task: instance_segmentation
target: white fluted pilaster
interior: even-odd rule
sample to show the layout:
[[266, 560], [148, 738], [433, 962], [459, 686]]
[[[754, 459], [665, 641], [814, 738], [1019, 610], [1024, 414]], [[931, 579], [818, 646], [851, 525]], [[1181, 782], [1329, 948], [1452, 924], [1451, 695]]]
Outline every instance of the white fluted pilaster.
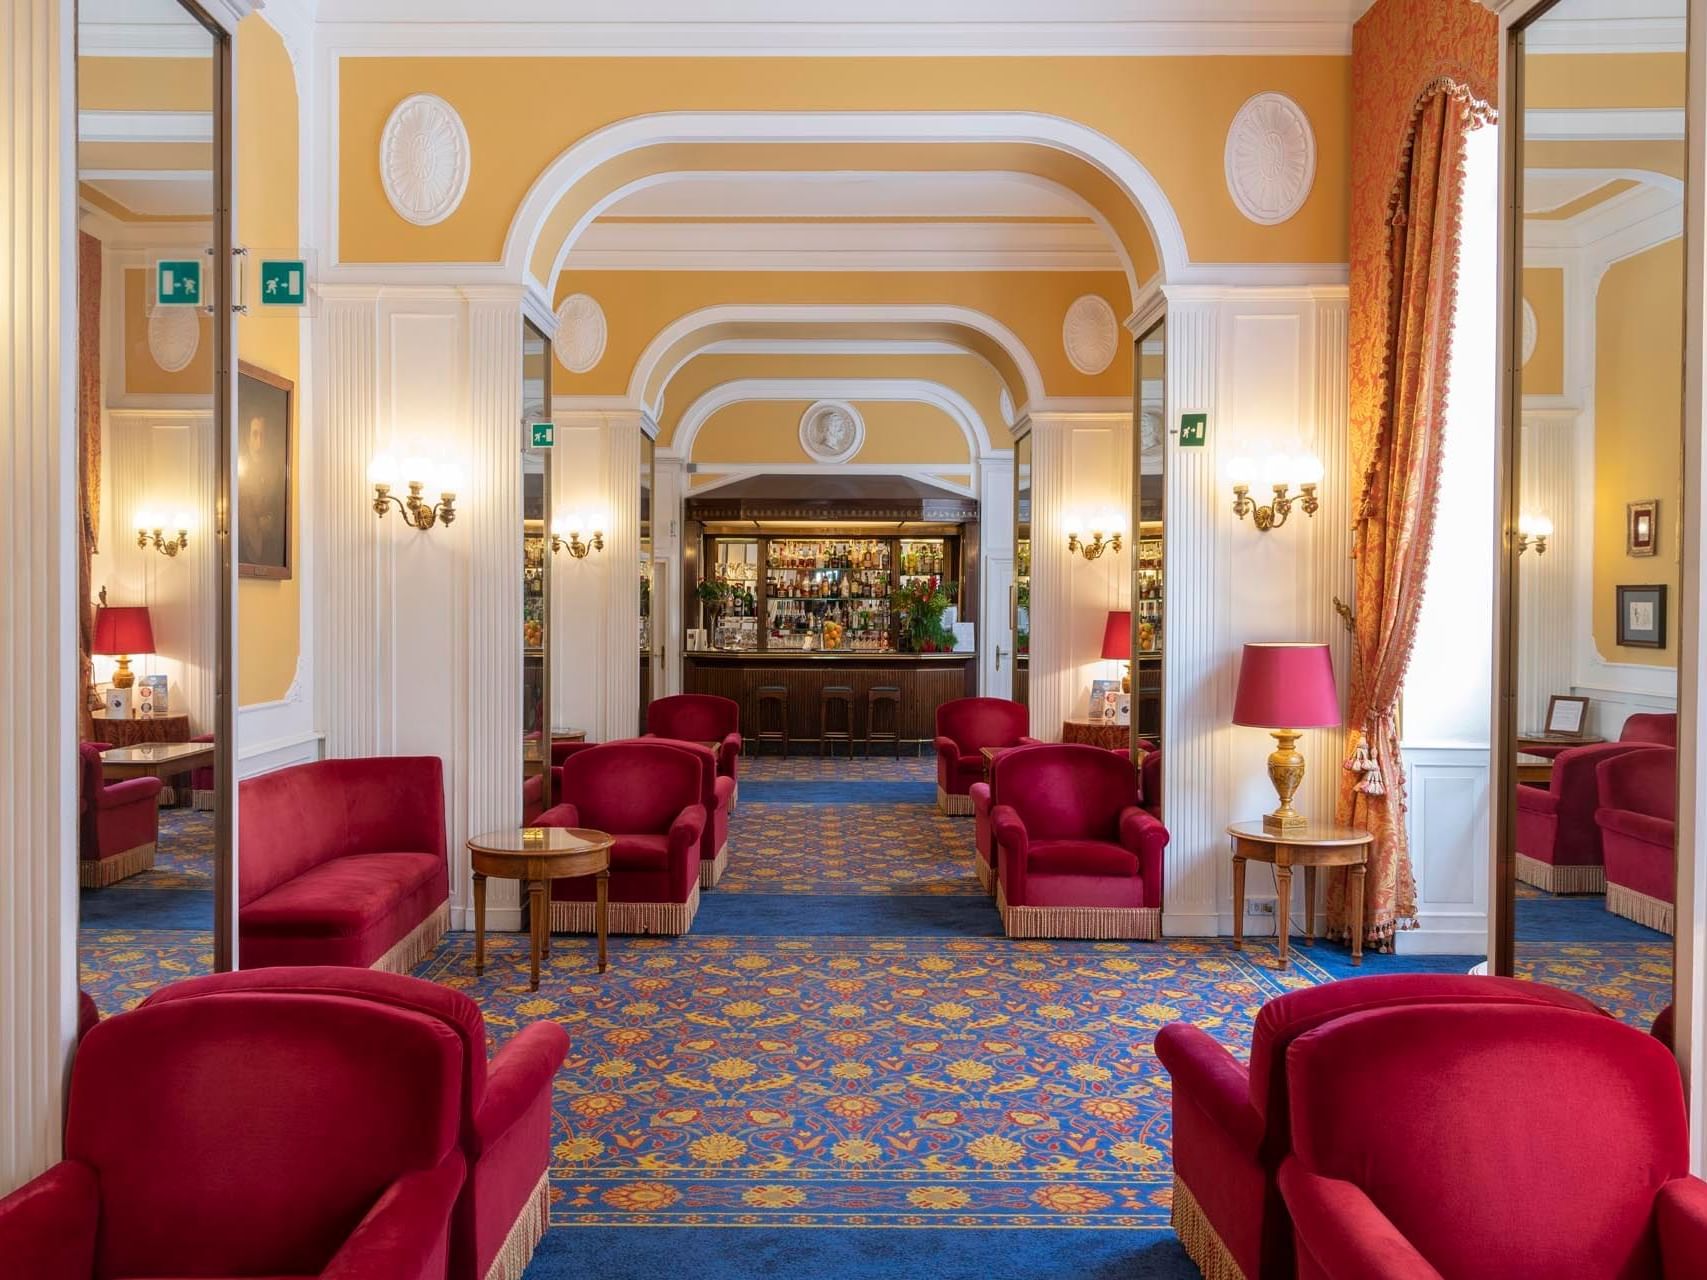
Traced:
[[1578, 583], [1582, 568], [1592, 562], [1592, 523], [1581, 516], [1592, 509], [1592, 501], [1579, 508], [1577, 481], [1585, 450], [1575, 410], [1525, 410], [1522, 420], [1520, 446], [1521, 513], [1547, 516], [1555, 525], [1544, 556], [1531, 550], [1518, 557], [1517, 721], [1520, 732], [1542, 727], [1550, 695], [1569, 692], [1574, 682], [1575, 646], [1589, 629], [1584, 620], [1591, 617], [1590, 601], [1578, 598]]
[[606, 470], [605, 481], [609, 522], [604, 555], [609, 558], [609, 586], [603, 618], [610, 661], [604, 676], [608, 691], [601, 737], [606, 740], [634, 736], [640, 732], [640, 692], [638, 619], [640, 567], [639, 492], [643, 429], [639, 414], [614, 415], [607, 425]]

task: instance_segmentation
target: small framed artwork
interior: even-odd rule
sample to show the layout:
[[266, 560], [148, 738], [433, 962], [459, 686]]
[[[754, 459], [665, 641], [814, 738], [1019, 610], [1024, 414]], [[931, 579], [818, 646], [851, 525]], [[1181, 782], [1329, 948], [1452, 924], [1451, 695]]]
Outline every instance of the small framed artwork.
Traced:
[[1658, 523], [1658, 512], [1659, 500], [1638, 500], [1627, 505], [1627, 555], [1634, 557], [1649, 557], [1657, 554]]
[[1665, 649], [1667, 642], [1667, 586], [1663, 584], [1621, 585], [1616, 587], [1616, 642], [1619, 646], [1655, 649]]
[[294, 387], [291, 381], [243, 361], [239, 364], [237, 435], [238, 468], [237, 543], [240, 577], [288, 580], [292, 575], [290, 560], [290, 444]]
[[1558, 695], [1552, 695], [1549, 701], [1544, 732], [1548, 737], [1583, 737], [1589, 701], [1588, 697]]

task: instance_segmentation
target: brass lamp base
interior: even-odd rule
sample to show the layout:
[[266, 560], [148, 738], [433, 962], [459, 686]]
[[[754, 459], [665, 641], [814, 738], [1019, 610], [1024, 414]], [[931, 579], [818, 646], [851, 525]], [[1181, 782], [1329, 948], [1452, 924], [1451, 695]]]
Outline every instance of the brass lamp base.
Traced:
[[130, 658], [126, 655], [121, 655], [116, 658], [116, 669], [113, 676], [112, 683], [115, 688], [123, 689], [133, 687], [136, 677], [129, 667]]
[[1296, 747], [1300, 731], [1276, 730], [1271, 732], [1277, 743], [1276, 750], [1269, 755], [1267, 763], [1269, 777], [1277, 793], [1280, 803], [1276, 810], [1264, 816], [1263, 825], [1265, 831], [1277, 834], [1291, 834], [1305, 829], [1308, 824], [1306, 819], [1293, 808], [1292, 799], [1301, 784], [1305, 770], [1303, 757]]

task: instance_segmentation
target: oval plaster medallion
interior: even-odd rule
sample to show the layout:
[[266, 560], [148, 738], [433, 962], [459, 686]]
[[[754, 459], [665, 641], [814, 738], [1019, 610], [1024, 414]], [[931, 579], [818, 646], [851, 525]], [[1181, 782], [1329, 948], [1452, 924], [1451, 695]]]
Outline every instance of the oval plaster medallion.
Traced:
[[558, 327], [553, 339], [553, 347], [559, 361], [571, 373], [586, 373], [597, 365], [605, 351], [608, 335], [607, 322], [601, 306], [589, 295], [578, 293], [566, 297], [556, 311]]
[[1522, 299], [1522, 329], [1521, 333], [1522, 351], [1522, 364], [1526, 366], [1533, 356], [1538, 340], [1538, 323], [1536, 314], [1528, 299]]
[[1005, 426], [1011, 429], [1015, 422], [1015, 406], [1010, 390], [1004, 385], [1001, 389], [999, 395], [999, 409]]
[[855, 407], [847, 402], [826, 400], [813, 403], [803, 415], [799, 427], [799, 437], [803, 449], [814, 460], [825, 463], [838, 463], [847, 461], [859, 451], [865, 439], [865, 424]]
[[400, 217], [416, 225], [427, 226], [443, 221], [457, 208], [467, 188], [471, 166], [471, 152], [467, 132], [456, 110], [447, 102], [432, 94], [414, 94], [399, 103], [386, 122], [380, 145], [380, 165], [382, 182], [387, 198]]
[[1067, 310], [1063, 324], [1063, 342], [1068, 359], [1079, 372], [1089, 375], [1100, 374], [1111, 364], [1118, 347], [1118, 321], [1110, 304], [1099, 295], [1087, 294], [1074, 301]]
[[199, 309], [192, 306], [160, 306], [155, 308], [149, 319], [147, 336], [150, 355], [161, 369], [170, 373], [182, 371], [192, 362], [198, 349], [200, 336]]
[[1315, 174], [1316, 146], [1312, 128], [1303, 110], [1287, 96], [1272, 92], [1255, 95], [1242, 106], [1229, 128], [1224, 157], [1226, 184], [1236, 205], [1249, 220], [1266, 226], [1285, 222], [1296, 214], [1310, 194]]

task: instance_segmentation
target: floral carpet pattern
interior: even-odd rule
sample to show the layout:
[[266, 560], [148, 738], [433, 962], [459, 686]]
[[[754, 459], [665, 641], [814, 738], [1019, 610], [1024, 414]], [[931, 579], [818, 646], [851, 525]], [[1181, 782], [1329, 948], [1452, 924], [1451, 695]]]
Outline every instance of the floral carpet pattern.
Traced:
[[103, 1015], [133, 1008], [157, 988], [188, 977], [213, 971], [212, 932], [172, 929], [83, 930], [79, 940], [80, 987], [91, 995]]
[[[743, 799], [732, 818], [729, 865], [716, 893], [983, 895], [971, 870], [972, 822], [942, 814], [934, 804], [846, 804], [828, 807]], [[748, 795], [759, 796], [763, 788], [752, 786]]]
[[874, 781], [936, 783], [936, 755], [928, 745], [920, 755], [903, 754], [898, 757], [884, 754], [868, 757], [781, 756], [773, 754], [756, 754], [750, 744], [739, 762], [740, 782], [801, 781], [822, 781], [842, 783]]
[[160, 810], [155, 865], [152, 869], [118, 883], [125, 888], [211, 890], [215, 836], [212, 812], [181, 808]]

